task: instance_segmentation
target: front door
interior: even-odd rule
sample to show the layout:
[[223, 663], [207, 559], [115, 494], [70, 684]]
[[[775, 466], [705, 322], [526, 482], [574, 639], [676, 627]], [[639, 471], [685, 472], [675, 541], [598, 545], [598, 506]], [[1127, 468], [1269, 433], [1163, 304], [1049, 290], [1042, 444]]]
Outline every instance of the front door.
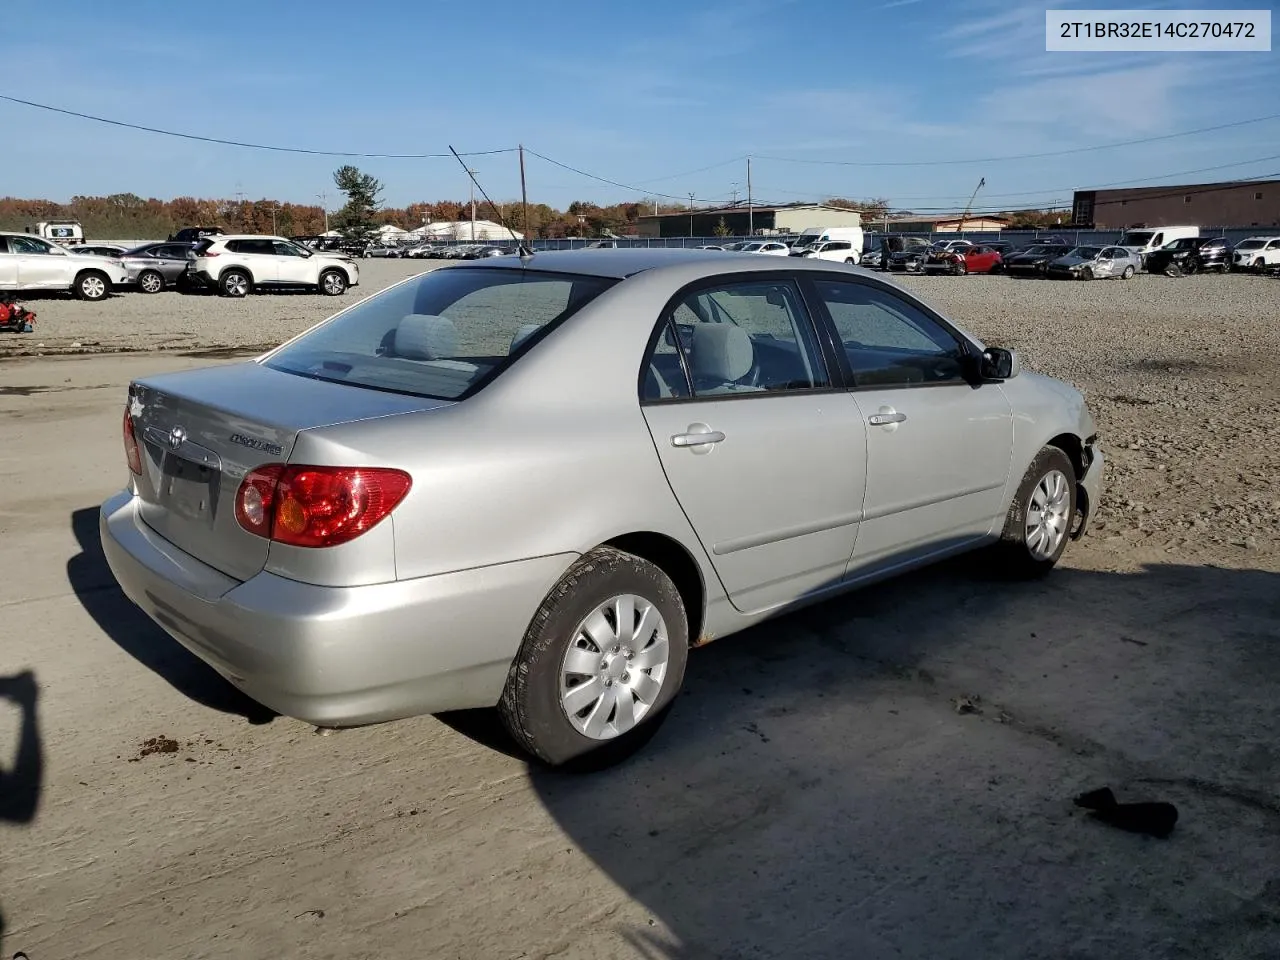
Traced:
[[797, 284], [791, 279], [740, 279], [730, 276], [692, 290], [661, 318], [662, 332], [647, 360], [641, 407], [669, 483], [709, 557], [733, 605], [744, 613], [766, 610], [841, 581], [856, 537], [865, 481], [866, 430], [856, 405], [841, 387], [821, 347]]
[[998, 383], [975, 386], [965, 379], [962, 342], [943, 322], [906, 297], [861, 280], [815, 280], [818, 296], [829, 314], [848, 359], [855, 389], [853, 395], [868, 430], [866, 487], [861, 527], [849, 570], [851, 577], [949, 550], [985, 537], [1002, 520], [1004, 491], [1012, 457], [1014, 424], [1010, 404]]
[[282, 240], [272, 240], [278, 274], [277, 280], [282, 284], [301, 284], [313, 282], [315, 278], [311, 276], [313, 271], [309, 259], [300, 248], [293, 244]]
[[8, 244], [11, 238], [0, 236], [0, 290], [16, 289], [18, 282], [18, 256], [11, 251]]
[[9, 236], [9, 249], [16, 254], [18, 287], [28, 289], [40, 289], [71, 284], [75, 266], [67, 259], [73, 255], [43, 240], [33, 237]]

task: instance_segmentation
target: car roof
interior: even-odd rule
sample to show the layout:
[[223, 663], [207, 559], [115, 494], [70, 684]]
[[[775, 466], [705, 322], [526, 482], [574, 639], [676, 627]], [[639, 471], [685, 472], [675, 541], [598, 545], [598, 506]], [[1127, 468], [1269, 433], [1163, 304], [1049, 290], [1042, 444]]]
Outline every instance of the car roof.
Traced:
[[532, 258], [502, 257], [476, 262], [475, 267], [481, 263], [488, 269], [509, 269], [513, 268], [540, 269], [621, 279], [655, 268], [699, 263], [720, 264], [731, 262], [759, 263], [761, 258], [750, 255], [735, 256], [732, 252], [707, 250], [675, 248], [597, 248], [573, 250], [537, 252]]

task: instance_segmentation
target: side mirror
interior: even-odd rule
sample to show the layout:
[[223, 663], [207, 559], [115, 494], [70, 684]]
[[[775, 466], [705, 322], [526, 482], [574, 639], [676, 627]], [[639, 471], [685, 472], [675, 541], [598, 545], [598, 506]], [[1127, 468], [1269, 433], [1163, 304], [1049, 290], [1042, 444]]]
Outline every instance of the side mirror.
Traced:
[[1010, 379], [1017, 376], [1020, 370], [1020, 362], [1016, 351], [1000, 348], [988, 348], [983, 353], [980, 362], [980, 371], [983, 381], [1000, 381]]

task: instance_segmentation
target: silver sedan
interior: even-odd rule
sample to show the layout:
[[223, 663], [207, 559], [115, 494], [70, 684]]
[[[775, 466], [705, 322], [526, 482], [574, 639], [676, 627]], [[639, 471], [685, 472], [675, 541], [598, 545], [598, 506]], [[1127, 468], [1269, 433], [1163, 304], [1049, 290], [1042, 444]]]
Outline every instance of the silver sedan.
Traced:
[[129, 281], [141, 292], [151, 294], [162, 292], [169, 285], [178, 283], [185, 275], [189, 260], [194, 256], [191, 244], [178, 242], [158, 242], [143, 245], [124, 252], [121, 257], [129, 276]]
[[1142, 260], [1140, 255], [1126, 248], [1117, 246], [1079, 246], [1048, 264], [1046, 274], [1049, 278], [1065, 278], [1086, 280], [1099, 279], [1131, 279], [1142, 267]]
[[1043, 576], [1082, 532], [1099, 497], [1103, 458], [1085, 400], [1072, 386], [1022, 369], [1014, 352], [987, 346], [898, 285], [844, 264], [704, 250], [566, 251], [474, 261], [415, 276], [362, 301], [257, 359], [133, 381], [122, 416], [128, 485], [101, 507], [101, 542], [122, 590], [178, 641], [263, 705], [319, 726], [351, 725], [461, 708], [495, 707], [518, 744], [548, 764], [616, 761], [649, 740], [680, 690], [690, 649], [792, 609], [955, 554], [982, 548], [1011, 575]]

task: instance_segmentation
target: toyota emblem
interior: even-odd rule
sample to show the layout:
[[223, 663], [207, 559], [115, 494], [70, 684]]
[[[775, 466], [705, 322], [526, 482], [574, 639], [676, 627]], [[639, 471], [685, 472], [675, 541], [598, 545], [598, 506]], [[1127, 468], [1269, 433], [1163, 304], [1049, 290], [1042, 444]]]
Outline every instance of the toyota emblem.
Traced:
[[186, 439], [186, 432], [179, 426], [174, 426], [170, 431], [168, 437], [168, 444], [171, 449], [176, 450], [180, 447]]

